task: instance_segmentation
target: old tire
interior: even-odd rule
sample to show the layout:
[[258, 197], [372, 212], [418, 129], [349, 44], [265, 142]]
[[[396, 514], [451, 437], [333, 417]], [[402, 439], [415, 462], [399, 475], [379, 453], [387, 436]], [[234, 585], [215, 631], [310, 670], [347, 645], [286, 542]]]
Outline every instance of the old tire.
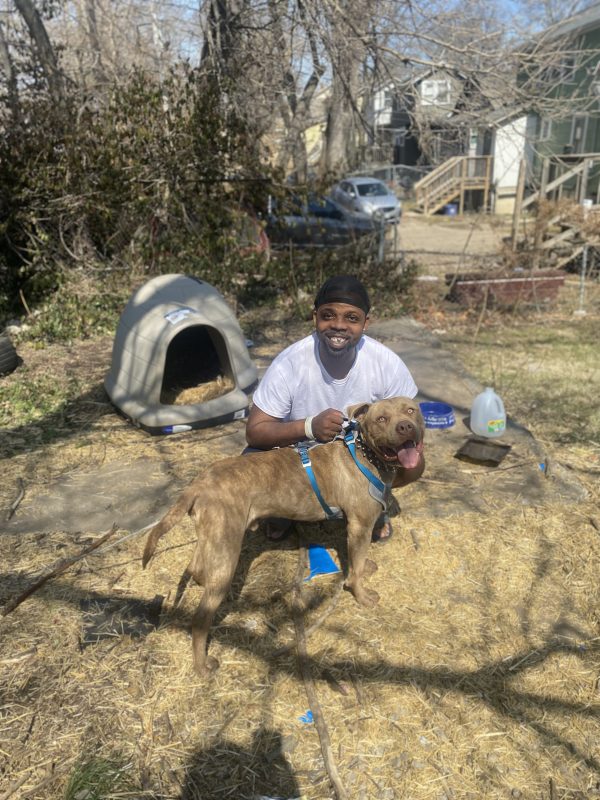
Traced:
[[0, 376], [5, 375], [13, 371], [19, 365], [19, 359], [15, 349], [7, 333], [4, 331], [0, 333]]

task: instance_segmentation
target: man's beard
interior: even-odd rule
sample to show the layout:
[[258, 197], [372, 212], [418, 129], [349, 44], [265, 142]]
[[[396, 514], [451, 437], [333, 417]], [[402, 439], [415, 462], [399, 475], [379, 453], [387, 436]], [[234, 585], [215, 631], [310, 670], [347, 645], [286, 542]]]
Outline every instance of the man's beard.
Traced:
[[341, 347], [334, 347], [330, 342], [329, 337], [322, 335], [320, 339], [328, 356], [335, 358], [339, 358], [347, 355], [354, 349], [354, 345], [351, 339], [347, 339], [345, 345]]

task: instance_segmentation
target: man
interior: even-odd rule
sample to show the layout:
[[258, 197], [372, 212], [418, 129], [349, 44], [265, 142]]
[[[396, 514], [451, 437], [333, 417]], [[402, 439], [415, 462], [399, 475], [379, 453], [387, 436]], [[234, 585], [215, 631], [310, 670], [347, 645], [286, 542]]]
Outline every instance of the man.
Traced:
[[[345, 411], [349, 405], [397, 396], [416, 397], [417, 388], [411, 375], [403, 361], [387, 347], [365, 335], [369, 322], [370, 301], [366, 288], [353, 275], [338, 275], [326, 280], [316, 296], [313, 313], [315, 332], [279, 353], [267, 370], [254, 395], [246, 430], [246, 438], [250, 448], [263, 450], [286, 446], [307, 440], [328, 442], [341, 432]], [[403, 470], [394, 483], [394, 487], [404, 486], [420, 477], [425, 466], [422, 454], [417, 468]], [[373, 541], [383, 542], [391, 538], [392, 528], [388, 515], [381, 515], [373, 533]], [[270, 522], [269, 539], [278, 540], [285, 535], [290, 522], [279, 520]]]

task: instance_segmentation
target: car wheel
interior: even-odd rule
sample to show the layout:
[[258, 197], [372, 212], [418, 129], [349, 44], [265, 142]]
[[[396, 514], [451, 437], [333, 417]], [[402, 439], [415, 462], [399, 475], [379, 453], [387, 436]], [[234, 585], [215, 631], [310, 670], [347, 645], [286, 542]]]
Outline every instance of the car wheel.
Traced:
[[17, 367], [20, 362], [15, 349], [7, 333], [4, 330], [0, 335], [0, 376], [8, 374], [12, 372]]

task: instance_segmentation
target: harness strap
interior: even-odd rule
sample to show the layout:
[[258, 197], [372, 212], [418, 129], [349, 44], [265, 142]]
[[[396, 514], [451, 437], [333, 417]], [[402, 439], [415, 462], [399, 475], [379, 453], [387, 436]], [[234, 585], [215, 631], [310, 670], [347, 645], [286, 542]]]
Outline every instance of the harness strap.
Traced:
[[383, 494], [389, 487], [384, 483], [366, 467], [359, 461], [356, 455], [356, 448], [355, 444], [356, 434], [354, 430], [349, 430], [344, 437], [344, 441], [356, 465], [359, 469], [376, 488]]
[[339, 514], [339, 509], [335, 510], [331, 509], [324, 499], [321, 493], [312, 468], [307, 446], [298, 444], [297, 449], [306, 472], [314, 492], [327, 517], [330, 518], [337, 518]]

